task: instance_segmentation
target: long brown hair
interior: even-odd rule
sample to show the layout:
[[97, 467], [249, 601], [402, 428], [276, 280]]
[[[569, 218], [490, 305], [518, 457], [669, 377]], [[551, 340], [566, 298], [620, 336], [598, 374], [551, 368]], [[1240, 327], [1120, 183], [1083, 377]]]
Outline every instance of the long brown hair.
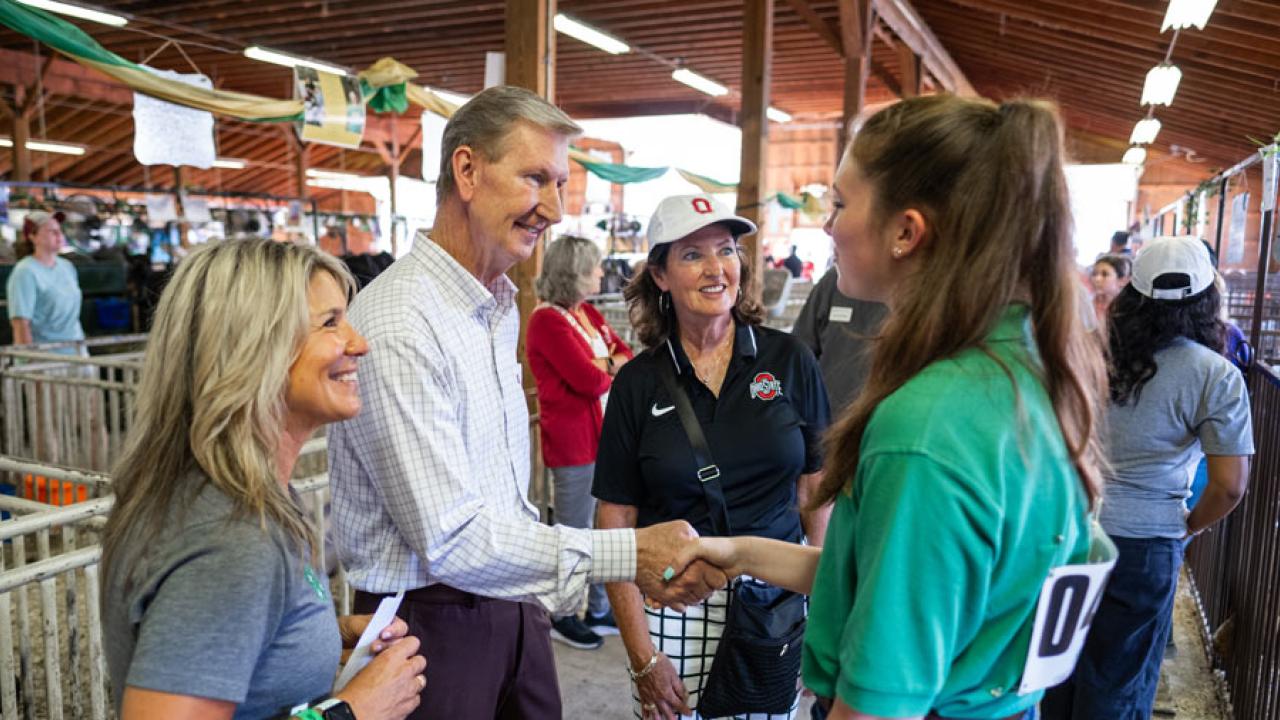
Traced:
[[[676, 328], [675, 310], [669, 306], [669, 297], [664, 309], [663, 292], [652, 276], [652, 268], [665, 268], [672, 244], [668, 242], [653, 249], [647, 260], [624, 289], [623, 294], [628, 307], [630, 321], [635, 329], [637, 337], [645, 347], [653, 347], [666, 341]], [[758, 326], [764, 319], [764, 309], [755, 298], [755, 273], [735, 237], [735, 250], [741, 266], [739, 280], [740, 294], [731, 311], [736, 321]]]
[[1029, 296], [1034, 337], [1041, 363], [1040, 371], [1074, 465], [1092, 506], [1099, 499], [1101, 457], [1097, 426], [1107, 385], [1103, 358], [1087, 338], [1077, 310], [1071, 217], [1062, 157], [1062, 131], [1054, 105], [1042, 101], [1016, 100], [997, 105], [989, 101], [941, 95], [908, 99], [875, 114], [862, 126], [846, 152], [873, 190], [873, 216], [883, 222], [895, 213], [914, 208], [926, 218], [926, 237], [918, 251], [920, 266], [894, 290], [892, 309], [876, 343], [866, 388], [830, 432], [825, 477], [813, 505], [824, 505], [850, 485], [857, 471], [863, 434], [877, 405], [930, 364], [972, 348], [986, 349], [985, 340], [1006, 305]]

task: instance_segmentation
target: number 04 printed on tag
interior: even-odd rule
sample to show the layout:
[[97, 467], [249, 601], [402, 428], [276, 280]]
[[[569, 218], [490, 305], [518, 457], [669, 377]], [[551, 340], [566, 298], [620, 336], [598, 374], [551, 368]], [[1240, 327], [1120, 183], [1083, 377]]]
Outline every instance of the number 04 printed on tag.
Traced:
[[1024, 695], [1060, 684], [1070, 676], [1078, 660], [1093, 618], [1118, 554], [1115, 546], [1095, 522], [1092, 526], [1092, 539], [1089, 563], [1062, 566], [1052, 570], [1043, 585], [1038, 603], [1026, 663], [1018, 693]]

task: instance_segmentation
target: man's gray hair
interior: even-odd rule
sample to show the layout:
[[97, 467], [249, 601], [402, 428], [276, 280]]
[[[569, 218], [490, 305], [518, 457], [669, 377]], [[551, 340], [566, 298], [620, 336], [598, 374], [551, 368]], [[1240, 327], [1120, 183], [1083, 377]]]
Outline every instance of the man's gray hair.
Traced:
[[529, 90], [511, 86], [495, 86], [478, 93], [458, 109], [445, 126], [441, 145], [440, 170], [436, 185], [438, 203], [442, 204], [456, 188], [452, 165], [453, 153], [461, 146], [467, 146], [490, 162], [498, 162], [506, 151], [504, 140], [517, 122], [524, 121], [566, 137], [574, 137], [582, 134], [582, 128], [560, 109]]
[[587, 296], [598, 292], [598, 287], [591, 287], [594, 281], [590, 274], [600, 263], [602, 258], [601, 251], [593, 241], [580, 237], [565, 235], [552, 242], [544, 253], [542, 270], [535, 284], [537, 294], [543, 301], [565, 307], [570, 307], [582, 301]]

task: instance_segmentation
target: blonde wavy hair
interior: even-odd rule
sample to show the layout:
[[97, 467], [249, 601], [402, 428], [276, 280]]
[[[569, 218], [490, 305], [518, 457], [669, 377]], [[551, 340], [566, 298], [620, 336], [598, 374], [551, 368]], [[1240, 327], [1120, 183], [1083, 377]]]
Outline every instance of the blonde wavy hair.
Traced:
[[298, 356], [309, 330], [308, 285], [317, 272], [329, 273], [352, 298], [356, 284], [340, 261], [310, 247], [259, 239], [218, 242], [199, 249], [181, 263], [161, 296], [148, 342], [137, 397], [136, 413], [122, 456], [113, 469], [113, 484], [117, 500], [105, 529], [103, 560], [104, 567], [118, 555], [126, 537], [146, 547], [169, 519], [174, 502], [184, 507], [207, 481], [231, 499], [238, 516], [257, 517], [264, 527], [273, 521], [302, 552], [312, 550], [311, 532], [302, 511], [278, 478], [277, 453], [284, 426], [289, 369]]

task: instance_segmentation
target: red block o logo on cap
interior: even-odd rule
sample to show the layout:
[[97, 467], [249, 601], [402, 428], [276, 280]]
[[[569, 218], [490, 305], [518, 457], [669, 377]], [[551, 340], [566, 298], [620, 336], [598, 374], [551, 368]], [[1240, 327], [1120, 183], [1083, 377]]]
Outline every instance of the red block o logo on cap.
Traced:
[[692, 200], [692, 206], [695, 211], [700, 214], [709, 214], [713, 212], [711, 204], [707, 198], [697, 197]]

